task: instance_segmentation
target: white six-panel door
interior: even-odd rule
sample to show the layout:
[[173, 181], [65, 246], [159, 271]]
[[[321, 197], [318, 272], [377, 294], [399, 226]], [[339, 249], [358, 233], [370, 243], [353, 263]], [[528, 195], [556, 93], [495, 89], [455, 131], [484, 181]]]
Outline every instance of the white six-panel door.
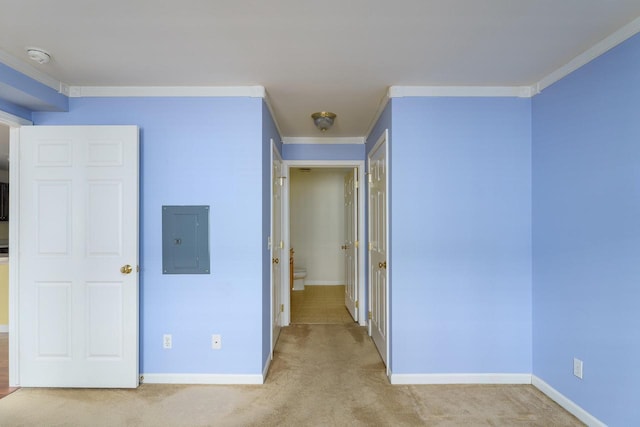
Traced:
[[387, 263], [388, 247], [387, 216], [388, 211], [387, 198], [387, 133], [386, 130], [368, 156], [369, 190], [369, 286], [369, 318], [369, 331], [388, 370], [388, 267]]
[[271, 176], [272, 188], [272, 226], [271, 239], [272, 273], [272, 281], [271, 285], [272, 289], [272, 354], [281, 330], [283, 306], [283, 294], [282, 287], [284, 266], [286, 261], [284, 254], [284, 242], [282, 236], [282, 221], [283, 203], [282, 199], [283, 177], [283, 164], [272, 140], [272, 172]]
[[19, 136], [19, 210], [20, 214], [19, 297], [18, 311], [19, 325], [19, 382], [21, 386], [54, 387], [137, 387], [138, 380], [138, 129], [134, 126], [100, 126], [94, 127], [37, 126], [21, 128]]
[[344, 242], [342, 249], [344, 254], [345, 270], [345, 305], [354, 320], [358, 322], [358, 312], [357, 308], [358, 292], [358, 249], [356, 245], [358, 238], [358, 212], [357, 208], [358, 192], [358, 169], [354, 168], [351, 172], [347, 173], [344, 177], [344, 201], [345, 233]]

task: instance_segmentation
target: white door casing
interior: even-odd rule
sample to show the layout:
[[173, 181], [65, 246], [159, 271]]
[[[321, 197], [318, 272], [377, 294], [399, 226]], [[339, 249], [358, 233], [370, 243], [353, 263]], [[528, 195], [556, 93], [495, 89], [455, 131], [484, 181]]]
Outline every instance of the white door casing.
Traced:
[[139, 312], [138, 289], [138, 206], [139, 188], [138, 177], [139, 155], [138, 127], [134, 126], [38, 126], [21, 128], [19, 132], [19, 228], [20, 252], [18, 264], [19, 290], [18, 316], [19, 332], [19, 381], [21, 386], [44, 387], [105, 387], [134, 388], [138, 386], [139, 342], [138, 320]]
[[369, 227], [368, 231], [369, 253], [369, 332], [389, 372], [388, 357], [389, 334], [388, 303], [389, 288], [388, 241], [388, 202], [387, 198], [388, 186], [388, 131], [385, 131], [369, 154], [368, 161], [369, 184], [368, 188], [369, 210]]
[[357, 305], [358, 297], [357, 293], [358, 287], [358, 250], [357, 246], [358, 238], [358, 170], [355, 168], [344, 176], [344, 205], [345, 227], [345, 234], [342, 249], [344, 254], [345, 270], [345, 305], [354, 320], [358, 322], [358, 314]]
[[272, 278], [271, 282], [272, 296], [272, 330], [271, 351], [272, 355], [282, 326], [283, 298], [282, 286], [283, 282], [283, 265], [285, 264], [284, 249], [284, 242], [282, 234], [282, 216], [283, 208], [282, 189], [284, 184], [282, 159], [276, 149], [272, 139], [271, 141], [272, 149], [272, 171], [271, 175], [272, 203], [271, 256], [271, 266]]

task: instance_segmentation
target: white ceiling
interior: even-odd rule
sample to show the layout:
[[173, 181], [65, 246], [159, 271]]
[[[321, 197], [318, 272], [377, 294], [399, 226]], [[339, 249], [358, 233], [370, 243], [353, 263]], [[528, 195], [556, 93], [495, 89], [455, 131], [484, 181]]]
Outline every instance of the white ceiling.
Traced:
[[320, 137], [309, 116], [315, 111], [329, 110], [338, 114], [335, 126], [322, 137], [357, 137], [366, 133], [389, 86], [518, 86], [534, 84], [628, 23], [640, 16], [640, 0], [327, 0], [320, 1], [290, 0], [185, 0], [179, 1], [133, 0], [0, 0], [0, 50], [27, 62], [25, 48], [32, 45], [49, 50], [54, 59], [49, 65], [36, 65], [39, 70], [71, 86], [265, 86], [283, 137]]

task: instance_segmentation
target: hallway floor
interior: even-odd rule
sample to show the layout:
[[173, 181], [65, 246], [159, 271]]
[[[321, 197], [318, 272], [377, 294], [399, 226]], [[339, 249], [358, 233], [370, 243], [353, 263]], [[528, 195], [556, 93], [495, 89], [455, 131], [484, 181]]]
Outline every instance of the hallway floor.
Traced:
[[305, 289], [300, 291], [291, 291], [291, 324], [336, 324], [353, 323], [354, 321], [345, 306], [345, 285], [334, 286], [314, 285], [312, 286], [305, 286]]

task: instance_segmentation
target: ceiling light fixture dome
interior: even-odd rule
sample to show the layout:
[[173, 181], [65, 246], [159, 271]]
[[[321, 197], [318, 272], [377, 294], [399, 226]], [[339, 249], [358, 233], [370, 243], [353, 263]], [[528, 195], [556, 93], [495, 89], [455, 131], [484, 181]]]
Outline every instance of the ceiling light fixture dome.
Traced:
[[44, 50], [39, 48], [30, 47], [26, 49], [29, 58], [40, 64], [45, 64], [50, 62], [51, 58], [50, 54]]
[[315, 126], [319, 129], [324, 132], [332, 126], [337, 115], [331, 112], [321, 111], [323, 112], [317, 112], [312, 114], [311, 116], [314, 122]]

